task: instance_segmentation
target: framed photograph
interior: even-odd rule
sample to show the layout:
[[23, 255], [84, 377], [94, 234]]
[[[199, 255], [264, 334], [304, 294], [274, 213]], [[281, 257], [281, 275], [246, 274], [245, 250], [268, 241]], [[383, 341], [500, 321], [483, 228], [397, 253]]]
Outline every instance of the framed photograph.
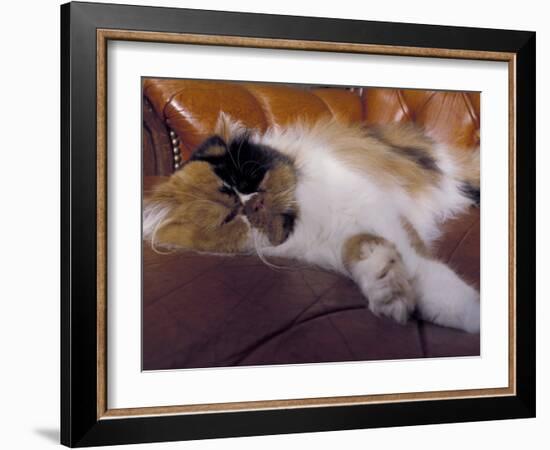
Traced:
[[62, 220], [61, 377], [61, 442], [71, 447], [535, 417], [535, 36], [532, 32], [71, 2], [61, 7]]

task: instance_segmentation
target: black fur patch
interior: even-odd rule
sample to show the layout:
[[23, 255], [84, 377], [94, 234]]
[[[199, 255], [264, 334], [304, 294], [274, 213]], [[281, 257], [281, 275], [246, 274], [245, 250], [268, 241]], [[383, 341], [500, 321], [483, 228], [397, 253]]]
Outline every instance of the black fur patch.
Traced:
[[239, 213], [240, 212], [240, 208], [233, 208], [233, 209], [226, 217], [223, 222], [223, 224], [225, 224], [231, 222]]
[[411, 160], [419, 166], [425, 170], [441, 173], [441, 171], [436, 162], [434, 158], [429, 155], [422, 149], [414, 147], [410, 147], [396, 146], [390, 144], [392, 151]]
[[463, 182], [460, 187], [460, 190], [470, 199], [475, 202], [475, 204], [479, 206], [480, 204], [480, 188], [476, 187], [471, 184], [467, 182]]
[[[227, 185], [243, 194], [248, 194], [256, 192], [267, 171], [271, 169], [281, 162], [290, 163], [289, 158], [277, 151], [267, 146], [251, 142], [249, 134], [244, 134], [226, 144], [220, 136], [212, 136], [202, 143], [192, 155], [191, 160], [200, 160], [208, 162], [213, 166], [215, 172]], [[213, 146], [223, 146], [227, 151], [221, 155], [208, 155], [208, 148]]]
[[395, 145], [388, 141], [377, 127], [366, 127], [366, 132], [372, 137], [391, 148], [393, 152], [410, 160], [417, 164], [420, 167], [425, 170], [441, 173], [441, 171], [436, 162], [424, 149], [411, 146], [403, 146]]

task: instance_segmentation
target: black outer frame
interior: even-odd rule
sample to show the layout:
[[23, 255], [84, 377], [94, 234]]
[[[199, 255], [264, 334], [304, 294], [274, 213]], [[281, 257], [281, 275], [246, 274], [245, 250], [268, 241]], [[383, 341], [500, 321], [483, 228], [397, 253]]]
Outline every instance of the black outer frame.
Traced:
[[[535, 413], [535, 84], [535, 32], [530, 32], [303, 17], [86, 3], [77, 2], [61, 6], [61, 330], [61, 443], [72, 447], [289, 433], [533, 417]], [[111, 419], [97, 419], [97, 314], [96, 155], [96, 32], [97, 28], [304, 40], [503, 52], [516, 53], [516, 203], [517, 266], [516, 299], [517, 395], [513, 396], [287, 409]]]

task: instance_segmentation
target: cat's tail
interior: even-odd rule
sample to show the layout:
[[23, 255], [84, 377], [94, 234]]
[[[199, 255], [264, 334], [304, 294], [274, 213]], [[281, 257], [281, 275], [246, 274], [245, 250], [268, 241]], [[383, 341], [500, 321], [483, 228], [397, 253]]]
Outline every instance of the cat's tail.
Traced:
[[480, 205], [480, 150], [478, 146], [477, 148], [469, 151], [457, 151], [454, 156], [458, 167], [458, 179], [461, 181], [460, 188], [464, 195], [473, 201], [476, 205]]

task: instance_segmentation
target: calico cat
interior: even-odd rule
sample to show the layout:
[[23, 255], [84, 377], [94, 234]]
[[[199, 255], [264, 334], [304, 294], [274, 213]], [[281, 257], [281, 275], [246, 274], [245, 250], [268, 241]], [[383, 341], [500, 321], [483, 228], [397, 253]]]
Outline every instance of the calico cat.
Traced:
[[480, 323], [479, 293], [447, 266], [433, 257], [429, 246], [439, 234], [439, 226], [446, 219], [479, 202], [479, 151], [470, 153], [456, 152], [437, 144], [411, 125], [394, 125], [371, 127], [344, 124], [334, 119], [322, 119], [313, 124], [299, 123], [285, 127], [274, 127], [263, 133], [247, 129], [223, 113], [218, 120], [214, 134], [197, 148], [188, 162], [165, 182], [157, 186], [144, 204], [143, 233], [154, 248], [183, 249], [219, 254], [257, 253], [262, 259], [275, 256], [295, 259], [343, 274], [354, 280], [368, 300], [368, 306], [374, 314], [388, 316], [403, 324], [414, 311], [422, 318], [437, 324], [479, 333]]

